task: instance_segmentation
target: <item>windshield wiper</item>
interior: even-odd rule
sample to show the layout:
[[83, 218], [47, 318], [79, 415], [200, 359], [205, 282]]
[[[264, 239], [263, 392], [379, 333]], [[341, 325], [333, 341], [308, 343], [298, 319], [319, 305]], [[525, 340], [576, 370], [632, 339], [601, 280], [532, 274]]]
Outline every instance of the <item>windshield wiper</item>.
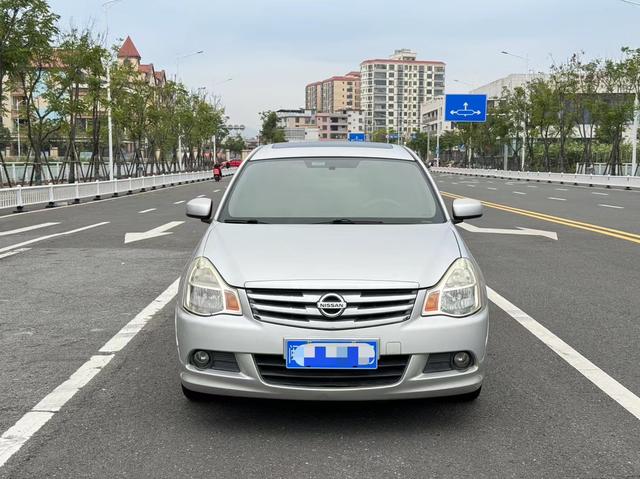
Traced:
[[246, 224], [269, 224], [269, 223], [255, 219], [225, 219], [224, 221], [225, 223]]
[[317, 224], [382, 224], [385, 222], [378, 220], [354, 220], [347, 218], [340, 218], [332, 220], [314, 223]]

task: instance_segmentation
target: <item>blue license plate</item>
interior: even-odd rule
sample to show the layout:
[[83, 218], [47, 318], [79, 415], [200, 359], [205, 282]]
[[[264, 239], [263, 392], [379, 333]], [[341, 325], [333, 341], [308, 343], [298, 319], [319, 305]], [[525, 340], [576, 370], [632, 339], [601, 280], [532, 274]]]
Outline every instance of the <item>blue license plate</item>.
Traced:
[[290, 369], [376, 369], [378, 361], [378, 342], [374, 340], [285, 340], [286, 367]]

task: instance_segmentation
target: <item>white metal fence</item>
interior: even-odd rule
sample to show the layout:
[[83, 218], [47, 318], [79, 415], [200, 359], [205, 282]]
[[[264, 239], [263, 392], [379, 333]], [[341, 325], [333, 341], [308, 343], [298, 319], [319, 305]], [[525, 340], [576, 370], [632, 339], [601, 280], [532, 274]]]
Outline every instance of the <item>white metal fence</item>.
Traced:
[[[15, 208], [20, 211], [26, 206], [46, 203], [52, 206], [58, 202], [69, 201], [78, 201], [88, 198], [94, 198], [98, 199], [104, 196], [116, 196], [120, 194], [126, 194], [136, 191], [142, 191], [175, 184], [212, 179], [214, 175], [212, 170], [204, 171], [177, 173], [122, 179], [110, 181], [101, 181], [67, 184], [52, 184], [37, 186], [30, 186], [0, 189], [0, 208]], [[232, 176], [236, 169], [222, 169], [222, 176]]]
[[430, 171], [441, 173], [446, 173], [470, 176], [477, 176], [519, 180], [556, 183], [568, 183], [578, 185], [599, 186], [629, 188], [640, 188], [640, 177], [601, 175], [556, 173], [510, 171], [491, 169], [454, 168], [444, 167], [432, 167]]

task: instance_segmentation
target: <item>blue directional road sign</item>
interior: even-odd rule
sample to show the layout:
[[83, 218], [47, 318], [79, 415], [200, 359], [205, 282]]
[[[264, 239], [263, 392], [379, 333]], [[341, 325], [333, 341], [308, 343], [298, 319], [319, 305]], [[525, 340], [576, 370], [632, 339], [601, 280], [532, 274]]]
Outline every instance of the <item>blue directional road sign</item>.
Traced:
[[487, 96], [475, 94], [447, 94], [445, 97], [445, 121], [458, 122], [485, 122], [487, 110]]
[[349, 134], [348, 132], [348, 141], [357, 142], [362, 142], [366, 141], [365, 138], [365, 133], [354, 132], [350, 132]]
[[398, 138], [398, 134], [392, 133], [394, 134], [387, 134], [386, 137], [389, 140], [397, 140]]

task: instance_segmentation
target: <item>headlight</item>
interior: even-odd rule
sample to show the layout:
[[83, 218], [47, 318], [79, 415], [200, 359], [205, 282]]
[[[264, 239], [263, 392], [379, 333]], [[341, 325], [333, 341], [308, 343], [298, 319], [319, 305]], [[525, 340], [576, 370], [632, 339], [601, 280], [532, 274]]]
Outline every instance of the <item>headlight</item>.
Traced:
[[183, 304], [184, 308], [197, 315], [210, 316], [221, 313], [238, 315], [242, 314], [237, 290], [226, 284], [209, 260], [203, 257], [197, 257], [193, 261], [188, 271], [184, 285]]
[[466, 316], [479, 310], [482, 305], [482, 297], [478, 282], [478, 276], [472, 263], [466, 258], [458, 258], [450, 267], [439, 283], [433, 288], [427, 291], [422, 314], [424, 316], [437, 315], [441, 314], [458, 317]]

